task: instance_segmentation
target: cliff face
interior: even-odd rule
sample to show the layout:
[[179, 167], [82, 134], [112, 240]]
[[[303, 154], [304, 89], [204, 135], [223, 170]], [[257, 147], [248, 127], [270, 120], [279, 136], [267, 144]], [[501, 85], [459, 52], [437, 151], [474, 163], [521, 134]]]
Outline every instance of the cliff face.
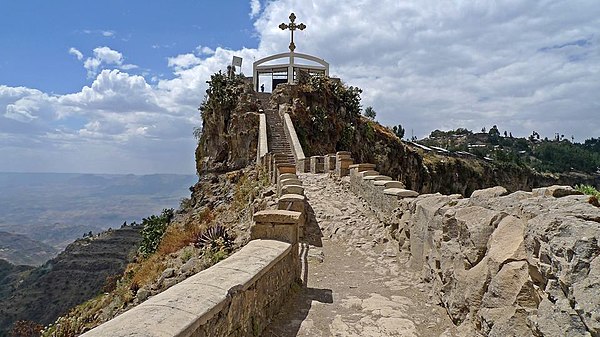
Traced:
[[322, 155], [339, 151], [350, 151], [356, 162], [375, 163], [380, 172], [404, 183], [406, 187], [423, 193], [433, 193], [437, 192], [448, 194], [458, 193], [467, 196], [477, 189], [500, 185], [506, 187], [509, 191], [530, 190], [536, 187], [556, 184], [571, 185], [578, 183], [600, 184], [600, 179], [596, 177], [573, 175], [556, 175], [540, 174], [524, 166], [508, 165], [487, 162], [481, 159], [456, 157], [430, 153], [409, 145], [398, 138], [387, 128], [360, 115], [360, 89], [345, 86], [340, 81], [318, 77], [313, 77], [295, 86], [281, 85], [274, 91], [271, 99], [273, 104], [289, 103], [289, 112], [306, 156]]
[[254, 161], [256, 157], [259, 118], [257, 113], [259, 105], [257, 95], [252, 89], [252, 84], [240, 77], [228, 78], [224, 74], [218, 73], [211, 76], [205, 100], [200, 108], [203, 122], [202, 131], [196, 151], [196, 168], [199, 175], [209, 172], [225, 172], [243, 168]]
[[80, 239], [71, 244], [55, 258], [36, 268], [20, 266], [16, 267], [6, 263], [0, 263], [0, 268], [6, 272], [0, 271], [1, 285], [0, 290], [0, 336], [8, 330], [15, 321], [24, 319], [46, 324], [53, 322], [58, 316], [65, 313], [71, 308], [101, 293], [109, 277], [122, 274], [126, 265], [134, 255], [141, 238], [138, 227], [124, 227], [124, 228], [108, 231], [91, 238]]

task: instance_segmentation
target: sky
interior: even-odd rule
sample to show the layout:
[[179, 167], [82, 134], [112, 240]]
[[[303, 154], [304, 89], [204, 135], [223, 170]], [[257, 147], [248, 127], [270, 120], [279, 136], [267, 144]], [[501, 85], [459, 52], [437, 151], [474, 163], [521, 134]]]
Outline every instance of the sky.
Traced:
[[288, 50], [289, 34], [277, 28], [293, 12], [308, 28], [295, 34], [296, 51], [321, 57], [331, 64], [330, 74], [363, 89], [362, 105], [374, 107], [379, 123], [390, 126], [402, 124], [408, 136], [426, 137], [434, 129], [448, 130], [463, 127], [476, 131], [496, 125], [516, 136], [528, 136], [534, 131], [550, 138], [557, 132], [577, 141], [600, 136], [600, 7], [597, 0], [499, 0], [495, 1], [385, 0], [355, 0], [342, 3], [332, 0], [211, 1], [205, 0], [150, 1], [132, 0], [80, 1], [0, 0], [0, 171], [15, 172], [148, 173], [194, 173], [194, 128], [202, 125], [197, 108], [202, 101], [210, 75], [226, 68], [234, 55], [244, 58], [242, 72], [250, 75], [253, 60]]

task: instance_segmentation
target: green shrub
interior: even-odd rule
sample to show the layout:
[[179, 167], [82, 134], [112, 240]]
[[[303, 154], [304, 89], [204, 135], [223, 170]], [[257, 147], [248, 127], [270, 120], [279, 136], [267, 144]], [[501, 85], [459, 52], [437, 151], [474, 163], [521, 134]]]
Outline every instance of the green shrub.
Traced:
[[600, 198], [600, 191], [598, 191], [594, 186], [582, 184], [580, 185], [576, 185], [575, 188], [576, 190], [581, 192], [587, 195], [594, 196]]
[[142, 237], [142, 241], [139, 248], [139, 252], [142, 256], [147, 257], [156, 251], [166, 229], [174, 214], [174, 210], [172, 209], [164, 209], [160, 216], [152, 215], [149, 217], [142, 220], [143, 228], [141, 232]]

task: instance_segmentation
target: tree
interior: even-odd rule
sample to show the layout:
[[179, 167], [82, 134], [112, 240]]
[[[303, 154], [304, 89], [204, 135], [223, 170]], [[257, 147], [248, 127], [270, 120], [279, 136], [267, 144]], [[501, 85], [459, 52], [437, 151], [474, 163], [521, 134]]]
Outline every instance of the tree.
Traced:
[[489, 135], [488, 138], [490, 142], [494, 145], [497, 145], [500, 137], [500, 133], [496, 125], [492, 125], [494, 126], [489, 130], [488, 135]]
[[373, 120], [374, 120], [376, 116], [376, 112], [373, 108], [372, 106], [369, 106], [365, 108], [364, 112], [364, 116]]
[[392, 130], [397, 137], [401, 139], [403, 138], [405, 134], [405, 130], [401, 125], [401, 124], [396, 125], [398, 126], [393, 126]]

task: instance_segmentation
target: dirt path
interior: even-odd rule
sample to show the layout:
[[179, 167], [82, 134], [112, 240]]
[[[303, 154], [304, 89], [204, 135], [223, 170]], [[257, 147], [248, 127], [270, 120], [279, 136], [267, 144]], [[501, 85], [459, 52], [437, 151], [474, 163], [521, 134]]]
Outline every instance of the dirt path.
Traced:
[[313, 220], [308, 226], [309, 234], [307, 238], [310, 243], [308, 262], [307, 286], [299, 291], [289, 302], [272, 324], [263, 332], [263, 336], [328, 336], [454, 336], [456, 332], [444, 309], [428, 296], [429, 291], [426, 284], [419, 281], [418, 275], [404, 266], [408, 256], [396, 253], [392, 242], [387, 242], [383, 226], [357, 197], [348, 190], [348, 180], [335, 181], [324, 174], [304, 174], [299, 177], [304, 183], [306, 195], [312, 208], [309, 213]]

